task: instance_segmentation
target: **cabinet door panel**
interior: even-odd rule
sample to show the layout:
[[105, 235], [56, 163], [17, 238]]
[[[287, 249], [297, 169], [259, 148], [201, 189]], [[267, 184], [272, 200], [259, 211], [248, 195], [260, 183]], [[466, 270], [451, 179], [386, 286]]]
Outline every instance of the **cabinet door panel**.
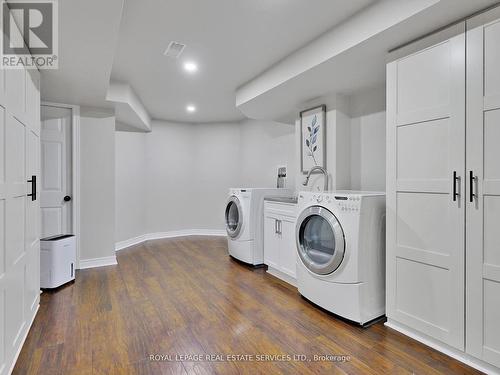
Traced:
[[447, 181], [449, 178], [449, 156], [450, 143], [449, 132], [452, 125], [448, 119], [439, 119], [441, 120], [430, 121], [419, 124], [415, 124], [399, 127], [397, 132], [398, 154], [397, 153], [398, 164], [397, 174], [398, 180], [426, 180], [430, 181], [443, 180]]
[[487, 12], [469, 21], [467, 39], [467, 175], [475, 178], [467, 183], [466, 228], [466, 261], [467, 267], [466, 302], [467, 352], [500, 368], [500, 235], [499, 231], [500, 215], [500, 149], [498, 145], [500, 134], [500, 55], [498, 47], [500, 43], [500, 8]]
[[[6, 210], [7, 188], [5, 170], [6, 163], [5, 152], [5, 133], [6, 129], [5, 124], [5, 108], [0, 106], [0, 238], [5, 239], [5, 224]], [[4, 260], [5, 256], [5, 241], [0, 241], [0, 279], [5, 272], [5, 265]], [[0, 314], [3, 312], [0, 310]], [[0, 293], [1, 295], [1, 288]], [[1, 336], [0, 341], [1, 343]], [[0, 365], [1, 368], [1, 362]]]
[[[447, 331], [448, 309], [442, 308], [451, 305], [450, 296], [448, 292], [451, 286], [451, 273], [446, 269], [421, 262], [406, 259], [401, 257], [397, 259], [397, 270], [396, 281], [398, 286], [396, 300], [398, 313], [404, 316], [417, 316], [419, 319], [414, 322], [414, 328], [425, 330], [428, 324], [433, 324], [437, 335], [447, 336]], [[421, 292], [425, 290], [425, 294]]]
[[279, 269], [280, 260], [279, 255], [280, 240], [277, 233], [277, 227], [276, 223], [278, 219], [273, 216], [265, 215], [264, 222], [264, 263], [267, 265], [276, 269]]
[[[430, 119], [429, 116], [432, 113], [437, 113], [441, 112], [441, 116], [434, 116], [439, 118], [449, 113], [449, 109], [451, 97], [450, 83], [453, 75], [451, 55], [453, 47], [449, 41], [445, 41], [440, 44], [431, 47], [407, 57], [399, 60], [397, 64], [398, 73], [397, 88], [397, 106], [398, 124], [404, 125]], [[419, 75], [414, 73], [419, 71]]]
[[497, 47], [500, 40], [500, 22], [494, 22], [484, 26], [484, 95], [488, 97], [500, 95], [500, 70], [498, 69], [500, 61], [500, 49]]
[[484, 279], [483, 287], [484, 289], [484, 320], [483, 324], [485, 328], [484, 330], [483, 349], [483, 359], [497, 366], [500, 366], [500, 362], [498, 361], [500, 350], [500, 325], [498, 321], [500, 314], [500, 282], [486, 279]]
[[15, 263], [19, 262], [25, 250], [24, 239], [26, 190], [25, 155], [26, 150], [25, 143], [25, 126], [12, 116], [8, 115], [6, 121], [6, 170], [7, 189], [8, 189], [6, 205], [6, 216], [8, 219], [6, 225], [6, 252], [5, 257], [6, 267], [13, 267]]
[[[39, 228], [40, 220], [40, 193], [38, 188], [36, 200], [28, 199], [26, 201], [25, 238], [26, 264], [25, 297], [25, 309], [27, 317], [32, 316], [37, 308], [39, 299], [39, 284], [40, 280], [39, 271], [40, 232]], [[39, 136], [31, 130], [26, 130], [26, 181], [31, 180], [32, 176], [36, 176], [38, 181], [40, 181], [40, 161], [40, 141]], [[29, 183], [28, 189], [32, 189]]]
[[295, 221], [291, 219], [285, 218], [281, 218], [280, 251], [280, 255], [281, 271], [294, 278], [296, 278], [296, 274], [297, 252], [295, 238]]
[[[4, 107], [6, 106], [5, 87], [5, 69], [0, 69], [0, 106]], [[0, 31], [0, 37], [2, 37], [2, 33]]]
[[4, 276], [0, 280], [0, 288], [4, 293], [4, 309], [1, 313], [4, 321], [3, 341], [5, 346], [6, 362], [11, 361], [23, 337], [23, 330], [27, 328], [24, 306], [25, 265], [26, 259], [25, 245], [26, 197], [27, 184], [26, 179], [26, 130], [24, 125], [6, 110], [5, 117], [5, 128], [3, 149], [5, 160], [5, 180], [0, 187], [0, 198], [3, 202], [1, 206], [5, 213], [2, 232], [4, 232], [5, 252], [1, 254], [4, 258]]
[[[4, 336], [5, 330], [4, 319], [6, 311], [5, 302], [5, 287], [6, 289], [5, 276], [6, 271], [5, 262], [6, 244], [4, 239], [6, 234], [6, 212], [7, 192], [8, 186], [6, 182], [5, 167], [6, 163], [5, 150], [5, 111], [4, 107], [0, 106], [0, 240], [0, 266], [0, 368], [5, 367], [5, 345]], [[3, 74], [3, 70], [0, 70], [0, 74]]]
[[23, 122], [25, 115], [26, 93], [26, 71], [23, 69], [5, 69], [5, 91], [6, 99], [9, 111], [17, 118]]
[[[420, 42], [417, 51], [391, 62], [387, 68], [387, 273], [387, 313], [388, 317], [456, 348], [464, 350], [464, 211], [465, 137], [465, 29], [462, 23]], [[459, 195], [454, 200], [453, 189], [453, 171], [461, 178], [457, 183], [456, 190]]]
[[39, 92], [40, 88], [40, 73], [36, 70], [30, 70], [26, 75], [26, 111], [27, 125], [36, 135], [40, 136], [40, 96]]

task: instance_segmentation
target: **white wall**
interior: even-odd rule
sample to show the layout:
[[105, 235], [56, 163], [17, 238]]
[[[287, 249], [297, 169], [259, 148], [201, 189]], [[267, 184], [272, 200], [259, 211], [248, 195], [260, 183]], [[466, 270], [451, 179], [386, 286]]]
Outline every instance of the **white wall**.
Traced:
[[[328, 173], [329, 190], [335, 190], [350, 189], [351, 171], [350, 159], [351, 155], [350, 132], [350, 120], [349, 116], [345, 114], [346, 108], [342, 105], [342, 109], [330, 108], [327, 107], [326, 118], [326, 141], [326, 169]], [[295, 130], [296, 136], [296, 145], [295, 150], [297, 162], [296, 175], [296, 190], [307, 190], [322, 191], [324, 188], [324, 178], [322, 174], [312, 174], [307, 186], [303, 185], [307, 172], [301, 172], [301, 122], [300, 118], [296, 120]]]
[[[202, 124], [179, 124], [154, 121], [152, 132], [147, 134], [116, 132], [116, 139], [116, 242], [123, 241], [143, 234], [191, 229], [223, 230], [224, 226], [223, 216], [229, 187], [273, 187], [276, 183], [276, 166], [287, 165], [291, 172], [295, 170], [294, 126], [249, 120], [240, 123]], [[142, 212], [139, 205], [130, 203], [142, 188], [145, 199]], [[136, 183], [126, 188], [120, 186], [122, 181], [134, 179], [146, 181], [143, 185]], [[136, 217], [146, 217], [142, 228]], [[289, 186], [294, 186], [293, 176], [289, 182]]]
[[81, 159], [80, 194], [81, 204], [80, 213], [81, 217], [80, 226], [81, 235], [80, 244], [80, 261], [91, 259], [114, 256], [115, 227], [115, 119], [113, 115], [98, 113], [91, 109], [81, 108], [80, 146]]
[[193, 213], [191, 206], [191, 201], [194, 192], [195, 174], [194, 168], [195, 164], [194, 154], [197, 147], [193, 138], [192, 125], [180, 124], [172, 124], [164, 125], [160, 123], [153, 123], [153, 132], [146, 134], [146, 169], [147, 173], [146, 180], [146, 218], [147, 228], [145, 233], [162, 232], [187, 228]]
[[[276, 183], [276, 168], [281, 165], [288, 166], [288, 187], [302, 189], [304, 175], [300, 173], [298, 130], [297, 126], [262, 121], [246, 120], [240, 123], [202, 124], [182, 124], [154, 121], [151, 134], [116, 132], [116, 241], [120, 242], [148, 233], [166, 232], [190, 229], [224, 230], [223, 214], [229, 187], [273, 187]], [[385, 88], [371, 90], [348, 98], [335, 98], [340, 109], [330, 109], [327, 115], [328, 121], [327, 160], [329, 172], [335, 174], [330, 186], [337, 189], [385, 190]], [[322, 189], [323, 181], [321, 175], [311, 179], [311, 186]]]
[[117, 241], [119, 241], [144, 234], [147, 227], [145, 210], [146, 200], [145, 187], [146, 189], [146, 138], [144, 133], [128, 132], [116, 132], [115, 161], [115, 192], [115, 236]]
[[[329, 190], [350, 190], [385, 191], [385, 146], [386, 142], [385, 105], [385, 87], [379, 87], [346, 97], [336, 96], [315, 99], [308, 107], [312, 107], [327, 102], [327, 117], [326, 142], [327, 161], [326, 166], [329, 175]], [[296, 190], [323, 190], [323, 175], [313, 175], [307, 188], [302, 185], [305, 176], [300, 170], [300, 119], [296, 120], [296, 157], [297, 161], [296, 180]]]
[[[297, 126], [262, 121], [246, 120], [238, 123], [204, 124], [179, 124], [154, 121], [152, 133], [138, 133], [116, 132], [116, 166], [115, 170], [116, 186], [116, 242], [124, 241], [144, 234], [191, 229], [219, 230], [224, 228], [223, 214], [229, 187], [274, 187], [276, 182], [276, 168], [281, 165], [288, 166], [288, 187], [303, 189], [302, 183], [304, 176], [300, 171], [298, 132]], [[327, 116], [327, 160], [329, 173], [335, 174], [330, 180], [330, 188], [362, 190], [385, 190], [385, 88], [379, 88], [346, 98], [336, 98], [335, 102], [340, 105], [340, 109], [329, 109]], [[310, 187], [322, 189], [323, 181], [321, 176], [316, 176], [311, 179]]]
[[191, 129], [191, 142], [193, 146], [192, 153], [194, 166], [193, 170], [192, 203], [184, 228], [205, 229], [224, 229], [223, 215], [229, 187], [236, 187], [241, 185], [240, 174], [242, 169], [241, 158], [241, 150], [242, 146], [240, 136], [241, 128], [240, 124], [225, 123], [223, 124], [203, 124], [193, 125]]
[[356, 190], [385, 191], [386, 155], [386, 130], [385, 97], [385, 87], [380, 87], [351, 97], [350, 105], [351, 121], [351, 189]]
[[268, 122], [251, 120], [247, 120], [240, 124], [241, 146], [240, 154], [241, 156], [241, 175], [240, 182], [241, 186], [252, 187], [275, 187], [278, 166], [287, 166], [287, 186], [295, 188], [295, 173], [297, 162], [296, 157], [294, 140], [295, 130], [293, 125], [284, 124], [273, 122]]

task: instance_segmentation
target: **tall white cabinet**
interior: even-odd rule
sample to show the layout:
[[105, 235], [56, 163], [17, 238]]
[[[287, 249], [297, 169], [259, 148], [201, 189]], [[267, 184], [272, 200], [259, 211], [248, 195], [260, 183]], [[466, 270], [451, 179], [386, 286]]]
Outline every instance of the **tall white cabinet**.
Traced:
[[40, 107], [39, 72], [35, 70], [10, 70], [0, 70], [0, 375], [9, 373], [20, 350], [38, 308], [40, 291], [39, 264], [39, 194], [32, 198], [34, 179], [40, 181], [39, 167]]
[[466, 199], [466, 314], [467, 320], [466, 351], [500, 368], [500, 8], [470, 19], [467, 24], [467, 169], [468, 188]]
[[500, 9], [494, 9], [396, 51], [387, 67], [387, 313], [389, 325], [459, 357], [490, 369], [500, 368], [500, 67]]

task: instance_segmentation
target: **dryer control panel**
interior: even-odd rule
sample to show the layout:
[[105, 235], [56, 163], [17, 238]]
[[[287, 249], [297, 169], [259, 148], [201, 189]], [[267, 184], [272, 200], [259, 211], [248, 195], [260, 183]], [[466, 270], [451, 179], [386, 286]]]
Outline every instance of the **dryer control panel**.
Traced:
[[361, 204], [361, 197], [357, 196], [353, 195], [355, 196], [333, 196], [336, 201], [339, 207], [342, 211], [349, 211], [358, 212], [360, 208]]
[[337, 206], [340, 210], [349, 212], [359, 212], [361, 204], [361, 197], [357, 195], [346, 195], [324, 194], [318, 193], [316, 194], [309, 194], [305, 195], [301, 194], [299, 195], [299, 199], [305, 199], [310, 202], [327, 207], [333, 205]]

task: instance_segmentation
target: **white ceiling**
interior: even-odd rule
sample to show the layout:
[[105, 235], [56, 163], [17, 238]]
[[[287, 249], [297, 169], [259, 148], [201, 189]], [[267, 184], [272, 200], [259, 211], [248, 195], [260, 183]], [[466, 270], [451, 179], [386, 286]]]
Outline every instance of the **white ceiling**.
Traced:
[[[216, 122], [241, 120], [243, 116], [235, 106], [235, 92], [237, 88], [289, 54], [364, 8], [376, 0], [150, 0], [125, 0], [118, 42], [111, 75], [112, 80], [129, 83], [142, 101], [152, 118], [184, 122]], [[162, 54], [171, 40], [188, 44], [179, 60], [167, 58]], [[184, 60], [195, 60], [199, 66], [199, 71], [193, 75], [186, 74], [181, 67]], [[191, 103], [197, 106], [196, 114], [188, 114], [184, 108]]]
[[[124, 122], [133, 126], [135, 122], [126, 120], [142, 113], [144, 118], [193, 123], [238, 121], [244, 117], [235, 105], [237, 88], [240, 94], [247, 87], [258, 87], [263, 93], [238, 104], [247, 116], [260, 118], [263, 113], [269, 118], [285, 115], [285, 111], [296, 111], [304, 102], [335, 90], [344, 93], [356, 88], [356, 83], [384, 82], [385, 57], [388, 48], [417, 37], [498, 1], [494, 0], [404, 0], [413, 3], [437, 3], [427, 11], [412, 17], [402, 26], [368, 39], [362, 53], [344, 53], [332, 64], [319, 61], [313, 50], [327, 40], [319, 54], [319, 58], [333, 48], [329, 41], [343, 29], [364, 29], [356, 26], [356, 19], [395, 0], [100, 0], [65, 0], [59, 2], [59, 70], [42, 71], [42, 100], [94, 107], [116, 107], [115, 103], [106, 100], [111, 81], [130, 87], [133, 103], [123, 103]], [[188, 44], [179, 60], [167, 58], [162, 54], [171, 40]], [[191, 76], [182, 70], [182, 63], [187, 60], [195, 60], [199, 66], [199, 72]], [[270, 74], [286, 77], [275, 85], [273, 80], [265, 79]], [[186, 113], [186, 104], [196, 104], [197, 113]], [[301, 62], [301, 73], [289, 68], [296, 62]], [[394, 18], [394, 8], [386, 14], [388, 19]], [[347, 52], [360, 50], [352, 48]]]
[[58, 2], [59, 9], [59, 70], [41, 70], [41, 94], [42, 100], [47, 101], [94, 107], [112, 106], [105, 102], [118, 36], [123, 4], [123, 0], [64, 0]]
[[338, 26], [266, 71], [238, 89], [236, 95], [237, 106], [247, 117], [293, 123], [299, 111], [316, 104], [328, 104], [328, 100], [335, 100], [336, 95], [350, 95], [385, 85], [385, 69], [389, 51], [486, 8], [498, 4], [498, 0], [384, 0], [352, 17], [348, 22]]

